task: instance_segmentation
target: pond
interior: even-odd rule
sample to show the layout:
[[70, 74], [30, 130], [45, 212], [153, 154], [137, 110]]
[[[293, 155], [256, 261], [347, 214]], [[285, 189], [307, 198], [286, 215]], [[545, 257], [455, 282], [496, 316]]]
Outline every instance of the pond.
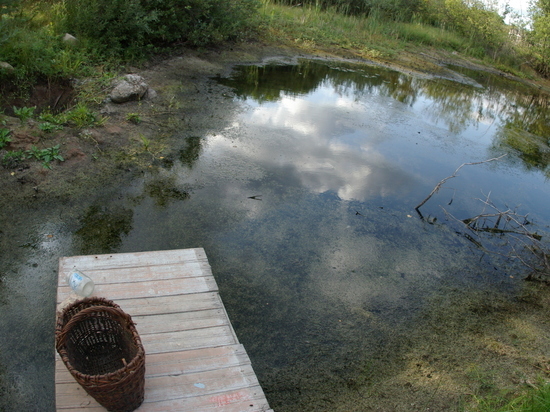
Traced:
[[[51, 215], [41, 233], [57, 233], [55, 250], [68, 255], [204, 247], [238, 337], [247, 350], [270, 403], [276, 411], [308, 411], [397, 410], [443, 409], [460, 404], [470, 382], [496, 369], [479, 361], [474, 340], [494, 318], [524, 295], [526, 267], [512, 257], [527, 241], [519, 235], [507, 237], [507, 229], [544, 233], [550, 220], [548, 97], [537, 90], [495, 75], [452, 66], [465, 82], [417, 77], [382, 68], [341, 61], [303, 60], [290, 64], [277, 61], [235, 67], [231, 74], [212, 79], [234, 111], [224, 125], [203, 134], [183, 131], [173, 136], [172, 148], [155, 169], [104, 194], [84, 211], [66, 212], [62, 219]], [[507, 227], [499, 222], [499, 233], [470, 230], [461, 220], [494, 212], [509, 210]], [[480, 163], [465, 166], [416, 212], [416, 208], [436, 185], [466, 163]], [[49, 347], [29, 342], [21, 350], [26, 354], [48, 353]], [[10, 363], [10, 370], [28, 369], [23, 355]], [[17, 327], [13, 309], [2, 327]], [[72, 212], [79, 224], [59, 224]], [[36, 239], [42, 251], [52, 247], [47, 239]], [[45, 280], [30, 292], [38, 295], [45, 282], [51, 290], [52, 282]], [[36, 310], [45, 302], [40, 299], [28, 303]], [[483, 222], [495, 226], [496, 217]], [[520, 220], [519, 230], [510, 217]], [[52, 331], [42, 328], [44, 338]]]

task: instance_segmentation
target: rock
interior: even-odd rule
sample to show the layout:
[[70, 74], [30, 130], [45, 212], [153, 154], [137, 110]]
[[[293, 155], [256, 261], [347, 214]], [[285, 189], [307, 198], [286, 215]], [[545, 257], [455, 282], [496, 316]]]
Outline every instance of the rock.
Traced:
[[6, 62], [0, 61], [0, 69], [4, 69], [5, 70], [10, 71], [10, 72], [15, 70], [13, 66]]
[[110, 95], [110, 99], [115, 103], [123, 103], [134, 100], [141, 100], [145, 95], [148, 89], [148, 85], [141, 76], [133, 74], [124, 75], [124, 78], [116, 84]]
[[158, 96], [157, 92], [153, 89], [152, 88], [148, 88], [146, 97], [149, 99], [154, 99]]
[[62, 39], [65, 43], [73, 45], [77, 43], [78, 43], [78, 39], [70, 34], [68, 33], [66, 33], [63, 37]]

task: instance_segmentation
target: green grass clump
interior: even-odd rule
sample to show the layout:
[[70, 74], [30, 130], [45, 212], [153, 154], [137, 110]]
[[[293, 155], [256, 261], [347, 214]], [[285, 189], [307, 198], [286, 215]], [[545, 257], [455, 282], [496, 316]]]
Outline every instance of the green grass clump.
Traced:
[[417, 43], [416, 44], [455, 50], [463, 50], [468, 46], [468, 42], [463, 38], [455, 33], [431, 26], [418, 23], [396, 23], [392, 28], [392, 33], [395, 37], [407, 42]]
[[478, 412], [546, 412], [550, 411], [550, 382], [546, 382], [531, 386], [518, 396], [510, 400], [500, 397], [489, 397], [480, 399], [476, 399], [477, 405], [473, 411]]
[[23, 2], [19, 7], [17, 12], [0, 16], [0, 60], [7, 62], [15, 69], [13, 72], [5, 71], [0, 72], [0, 76], [14, 79], [20, 83], [31, 83], [40, 78], [67, 78], [86, 74], [89, 70], [83, 62], [88, 60], [87, 53], [83, 50], [78, 49], [64, 43], [62, 39], [62, 33], [55, 30], [53, 13], [50, 8], [50, 15], [46, 16], [43, 11], [31, 6], [27, 2]]

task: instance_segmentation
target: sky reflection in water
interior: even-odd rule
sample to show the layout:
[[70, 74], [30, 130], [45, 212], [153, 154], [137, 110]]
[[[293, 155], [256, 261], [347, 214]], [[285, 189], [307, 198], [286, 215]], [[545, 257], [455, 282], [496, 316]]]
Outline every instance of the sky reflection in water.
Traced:
[[[3, 334], [2, 347], [14, 349], [3, 354], [1, 367], [14, 388], [6, 405], [28, 405], [36, 397], [47, 400], [53, 409], [53, 365], [51, 313], [42, 309], [53, 303], [58, 256], [201, 247], [205, 249], [235, 330], [247, 350], [272, 407], [279, 412], [302, 410], [327, 411], [355, 409], [360, 386], [390, 381], [406, 368], [404, 359], [414, 351], [409, 336], [425, 337], [426, 318], [441, 326], [441, 313], [458, 309], [449, 303], [482, 293], [482, 301], [516, 289], [519, 277], [511, 278], [514, 269], [486, 257], [446, 219], [441, 206], [461, 219], [481, 212], [478, 197], [490, 196], [499, 205], [518, 206], [544, 230], [549, 218], [550, 185], [548, 181], [550, 123], [547, 96], [504, 79], [461, 69], [461, 73], [482, 87], [441, 80], [424, 80], [380, 68], [303, 60], [297, 64], [236, 67], [231, 77], [215, 79], [225, 86], [211, 85], [214, 119], [210, 131], [183, 129], [167, 140], [171, 148], [129, 186], [116, 183], [88, 199], [91, 205], [66, 205], [10, 216], [11, 225], [3, 229], [10, 246], [9, 287], [0, 290], [0, 302], [17, 302], [3, 309], [2, 330], [17, 331], [22, 323], [28, 326], [14, 334]], [[421, 209], [425, 216], [438, 217], [435, 225], [419, 219], [413, 209], [441, 179], [452, 174], [461, 163], [486, 160], [504, 153], [509, 155], [497, 163], [466, 167]]]
[[[475, 175], [478, 193], [463, 193], [464, 197], [480, 196], [479, 191], [506, 191], [510, 183], [500, 178], [502, 173], [517, 174], [518, 152], [525, 157], [521, 147], [510, 145], [507, 136], [514, 133], [524, 134], [531, 124], [513, 120], [522, 117], [529, 108], [524, 106], [525, 97], [534, 93], [517, 85], [511, 92], [491, 83], [491, 78], [477, 80], [485, 83], [483, 87], [466, 86], [453, 82], [418, 79], [394, 72], [356, 66], [353, 71], [309, 61], [297, 66], [241, 67], [233, 78], [219, 80], [235, 88], [247, 108], [237, 119], [233, 129], [226, 130], [226, 135], [240, 142], [239, 152], [249, 160], [264, 167], [293, 170], [295, 175], [288, 183], [297, 182], [315, 193], [334, 192], [343, 200], [365, 200], [375, 198], [399, 198], [410, 207], [423, 199], [422, 194], [440, 180], [449, 175], [462, 163], [480, 161], [509, 152], [509, 159], [496, 166], [483, 166], [463, 171], [465, 178], [459, 184], [462, 190]], [[546, 154], [545, 148], [536, 147], [533, 162], [523, 161], [524, 168], [538, 172], [531, 176], [524, 174], [519, 178], [529, 184], [539, 185], [546, 179], [547, 161], [538, 159]], [[507, 201], [524, 202], [507, 192]], [[534, 121], [543, 124], [546, 119], [543, 115]], [[234, 129], [248, 137], [235, 136]], [[317, 81], [312, 81], [313, 73], [318, 75]]]
[[[229, 126], [181, 150], [180, 161], [131, 191], [149, 193], [133, 207], [133, 229], [124, 236], [120, 252], [204, 246], [240, 341], [245, 344], [273, 408], [288, 411], [307, 404], [310, 410], [331, 410], [321, 399], [331, 398], [334, 388], [362, 372], [366, 361], [382, 364], [373, 374], [387, 374], [387, 363], [398, 364], [408, 349], [402, 340], [416, 328], [415, 317], [439, 296], [458, 290], [465, 294], [496, 286], [502, 291], [515, 285], [507, 269], [496, 267], [489, 258], [480, 261], [475, 246], [446, 222], [440, 204], [462, 219], [481, 212], [478, 198], [490, 193], [497, 204], [521, 205], [544, 225], [548, 219], [547, 148], [530, 135], [545, 122], [544, 111], [526, 121], [530, 96], [517, 87], [508, 89], [490, 79], [475, 78], [483, 87], [467, 86], [443, 80], [425, 80], [377, 68], [306, 61], [298, 65], [236, 67], [233, 77], [216, 79], [233, 90], [241, 108]], [[507, 152], [510, 156], [497, 163], [464, 168], [458, 177], [428, 203], [422, 212], [440, 218], [435, 226], [419, 219], [413, 209], [441, 179], [452, 174], [459, 164], [484, 160]], [[162, 186], [162, 181], [176, 193], [189, 193], [189, 196], [158, 199], [159, 193], [145, 188]], [[297, 382], [289, 389], [283, 382]]]

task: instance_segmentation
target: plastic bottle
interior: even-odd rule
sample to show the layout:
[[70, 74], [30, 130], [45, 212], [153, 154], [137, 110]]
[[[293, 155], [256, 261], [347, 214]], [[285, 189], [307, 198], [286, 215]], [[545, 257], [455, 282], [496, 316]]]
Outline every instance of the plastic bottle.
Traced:
[[80, 271], [75, 269], [73, 269], [67, 276], [67, 280], [72, 290], [76, 293], [81, 296], [86, 297], [90, 296], [93, 292], [95, 286], [93, 280], [91, 279]]

